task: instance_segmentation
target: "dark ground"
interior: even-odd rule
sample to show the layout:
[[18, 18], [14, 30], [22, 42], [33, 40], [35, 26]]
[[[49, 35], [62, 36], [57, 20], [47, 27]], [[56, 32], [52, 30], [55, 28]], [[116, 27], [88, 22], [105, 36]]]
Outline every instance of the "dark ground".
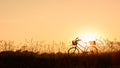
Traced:
[[39, 54], [31, 52], [26, 51], [22, 52], [16, 51], [18, 52], [7, 51], [5, 52], [1, 52], [0, 55], [0, 68], [120, 68], [120, 52], [106, 53], [102, 53], [98, 55], [71, 55], [59, 53], [56, 54], [52, 53], [49, 54], [45, 53], [39, 55]]

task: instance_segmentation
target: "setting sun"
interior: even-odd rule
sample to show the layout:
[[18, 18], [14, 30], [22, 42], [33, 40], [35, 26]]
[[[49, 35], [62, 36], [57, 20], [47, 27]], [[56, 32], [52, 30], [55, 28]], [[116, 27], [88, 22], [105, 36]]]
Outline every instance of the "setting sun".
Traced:
[[94, 41], [98, 38], [97, 37], [95, 34], [91, 33], [84, 33], [86, 34], [82, 34], [80, 37], [81, 40], [85, 42]]

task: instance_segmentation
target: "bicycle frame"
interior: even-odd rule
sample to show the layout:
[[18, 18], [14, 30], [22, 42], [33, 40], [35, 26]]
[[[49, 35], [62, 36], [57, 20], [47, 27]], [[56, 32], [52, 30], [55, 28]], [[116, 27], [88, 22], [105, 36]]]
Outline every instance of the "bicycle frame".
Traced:
[[[83, 52], [86, 52], [88, 47], [87, 45], [87, 43], [85, 47], [80, 44], [77, 44], [75, 47], [77, 48]], [[82, 47], [82, 48], [79, 47]], [[82, 49], [83, 48], [83, 49]]]

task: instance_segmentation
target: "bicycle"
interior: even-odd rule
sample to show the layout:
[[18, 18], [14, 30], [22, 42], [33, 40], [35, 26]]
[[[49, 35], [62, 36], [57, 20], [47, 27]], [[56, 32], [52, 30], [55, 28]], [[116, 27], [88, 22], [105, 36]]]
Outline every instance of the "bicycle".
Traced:
[[[77, 42], [79, 41], [72, 41], [72, 45], [73, 45], [70, 49], [69, 47], [68, 54], [80, 54], [81, 53], [85, 55], [96, 54], [98, 54], [98, 48], [97, 50], [96, 46], [92, 45], [88, 46], [87, 45], [85, 42], [82, 43], [86, 44], [86, 46], [82, 46], [82, 45]], [[95, 41], [89, 41], [90, 44], [92, 42], [93, 45], [95, 43]]]

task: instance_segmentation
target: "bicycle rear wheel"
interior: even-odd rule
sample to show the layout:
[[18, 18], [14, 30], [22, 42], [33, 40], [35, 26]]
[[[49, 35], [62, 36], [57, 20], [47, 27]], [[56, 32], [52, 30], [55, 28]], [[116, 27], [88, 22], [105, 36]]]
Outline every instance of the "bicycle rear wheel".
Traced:
[[68, 54], [79, 54], [79, 51], [77, 47], [72, 47], [68, 50]]
[[87, 48], [87, 52], [89, 53], [86, 54], [94, 54], [92, 55], [97, 54], [98, 54], [98, 50], [95, 46], [91, 46]]

